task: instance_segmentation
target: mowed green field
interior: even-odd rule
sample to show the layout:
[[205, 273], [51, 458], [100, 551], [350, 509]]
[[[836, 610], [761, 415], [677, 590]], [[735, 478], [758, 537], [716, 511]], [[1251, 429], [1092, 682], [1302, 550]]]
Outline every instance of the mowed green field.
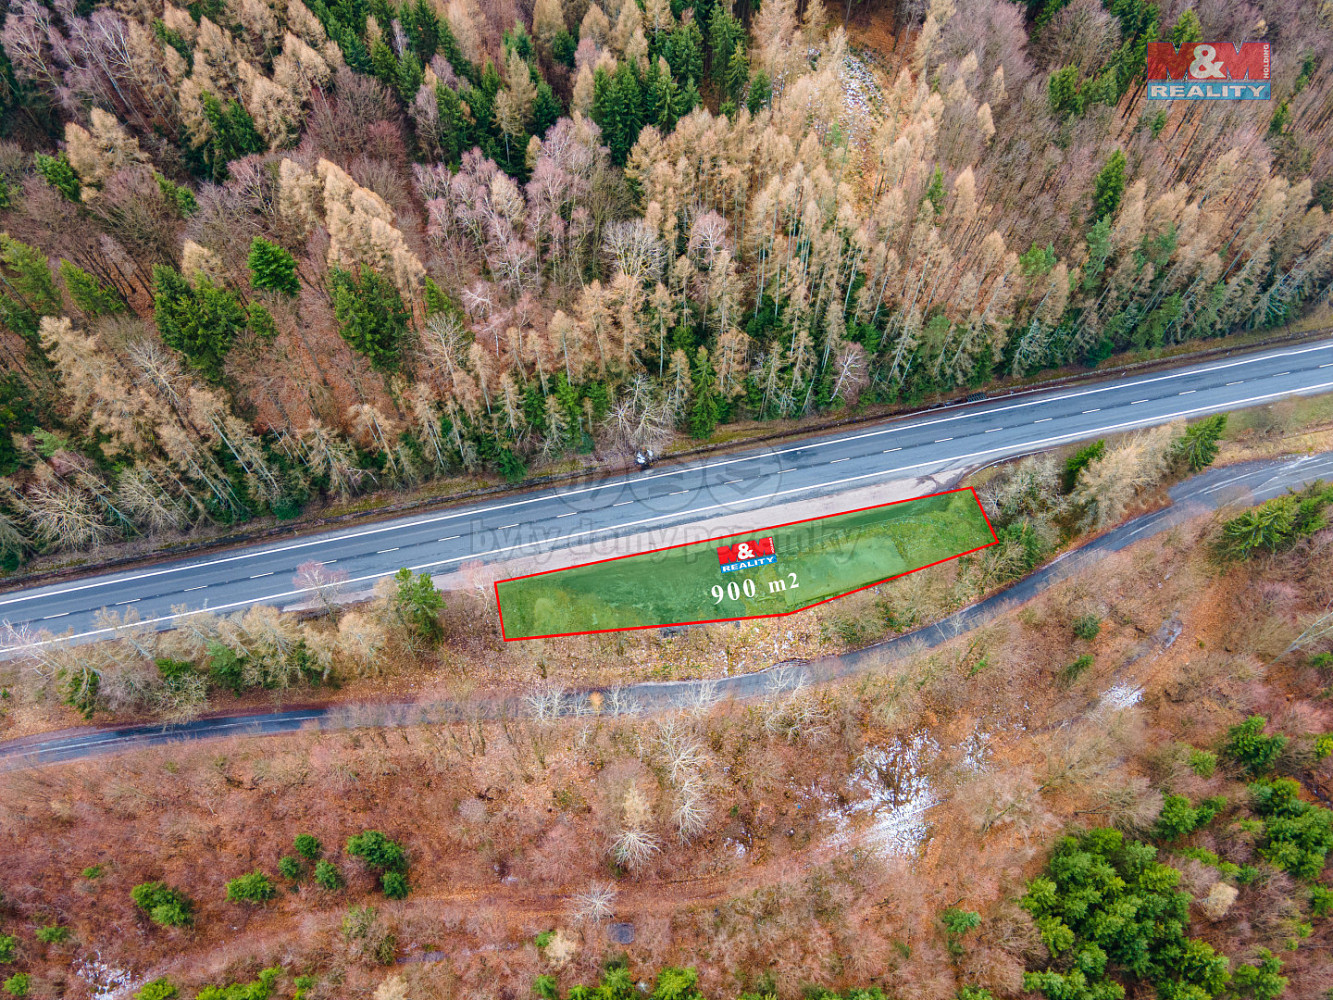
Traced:
[[[779, 615], [799, 610], [994, 543], [994, 536], [973, 492], [967, 489], [787, 525], [763, 528], [741, 534], [497, 582], [503, 637], [509, 640]], [[767, 565], [727, 572], [720, 571], [717, 547], [771, 536], [776, 560]]]

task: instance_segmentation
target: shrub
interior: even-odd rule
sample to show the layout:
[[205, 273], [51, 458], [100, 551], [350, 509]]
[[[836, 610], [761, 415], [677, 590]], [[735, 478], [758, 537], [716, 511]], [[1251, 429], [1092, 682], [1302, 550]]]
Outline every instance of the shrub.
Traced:
[[1060, 682], [1065, 685], [1069, 685], [1073, 683], [1094, 664], [1094, 657], [1090, 654], [1084, 654], [1062, 669], [1059, 676]]
[[1196, 809], [1186, 796], [1170, 794], [1164, 797], [1163, 806], [1155, 825], [1153, 833], [1157, 839], [1171, 841], [1187, 835], [1210, 822], [1221, 811], [1226, 807], [1226, 799], [1222, 797], [1204, 799]]
[[560, 1000], [560, 995], [556, 978], [548, 974], [536, 976], [533, 982], [532, 989], [533, 993], [544, 1000]]
[[1191, 471], [1198, 472], [1212, 464], [1219, 451], [1219, 441], [1226, 428], [1227, 415], [1223, 413], [1204, 418], [1189, 427], [1175, 445], [1176, 456], [1183, 460]]
[[411, 890], [406, 878], [402, 873], [395, 871], [388, 871], [383, 874], [381, 881], [382, 890], [388, 899], [399, 900], [406, 898]]
[[29, 992], [31, 981], [31, 977], [25, 973], [16, 973], [4, 981], [3, 985], [5, 990], [13, 997], [25, 997]]
[[38, 928], [35, 934], [38, 941], [45, 944], [60, 944], [70, 941], [71, 933], [68, 928], [54, 924]]
[[162, 882], [150, 882], [135, 886], [131, 891], [132, 900], [141, 910], [145, 911], [153, 922], [163, 926], [181, 927], [192, 923], [192, 902], [181, 893], [168, 887]]
[[1324, 508], [1333, 503], [1333, 490], [1317, 481], [1298, 493], [1290, 493], [1274, 498], [1246, 511], [1225, 523], [1218, 541], [1218, 554], [1227, 559], [1247, 559], [1260, 551], [1272, 553], [1287, 549], [1323, 528], [1326, 522]]
[[85, 867], [82, 871], [82, 877], [88, 880], [95, 880], [103, 876], [105, 869], [103, 864], [96, 864], [91, 866]]
[[227, 901], [261, 904], [273, 898], [277, 891], [268, 876], [258, 871], [254, 871], [227, 882]]
[[1286, 778], [1273, 781], [1260, 781], [1250, 786], [1254, 811], [1266, 819], [1258, 852], [1274, 866], [1306, 881], [1316, 880], [1324, 868], [1329, 850], [1333, 848], [1333, 811], [1299, 799], [1300, 785], [1293, 779]]
[[329, 861], [320, 859], [316, 865], [314, 873], [314, 883], [322, 889], [329, 891], [334, 891], [342, 888], [344, 881], [342, 876], [336, 865]]
[[14, 961], [17, 955], [17, 939], [12, 935], [6, 935], [0, 934], [0, 963], [10, 963]]
[[383, 964], [392, 964], [396, 953], [396, 937], [383, 927], [378, 917], [378, 912], [373, 906], [358, 906], [349, 909], [342, 922], [342, 933], [349, 950], [358, 958]]
[[278, 866], [279, 873], [285, 878], [293, 881], [299, 879], [303, 871], [301, 863], [297, 858], [290, 856], [285, 856], [279, 859]]
[[1076, 637], [1086, 641], [1090, 641], [1096, 638], [1100, 631], [1102, 620], [1100, 616], [1093, 614], [1085, 614], [1074, 620], [1073, 627], [1073, 632]]
[[1323, 918], [1333, 915], [1333, 889], [1317, 884], [1311, 887], [1309, 903], [1311, 916], [1315, 918]]
[[1188, 757], [1188, 765], [1195, 774], [1202, 778], [1211, 778], [1216, 771], [1217, 755], [1211, 751], [1191, 748]]
[[1227, 959], [1202, 941], [1185, 938], [1192, 896], [1176, 888], [1181, 872], [1156, 861], [1157, 849], [1149, 844], [1126, 839], [1115, 829], [1097, 829], [1081, 835], [1061, 838], [1044, 874], [1031, 882], [1020, 904], [1032, 914], [1037, 928], [1052, 957], [1051, 969], [1024, 973], [1024, 988], [1058, 998], [1123, 996], [1107, 973], [1111, 967], [1154, 984], [1160, 997], [1212, 997], [1220, 993], [1227, 980]]
[[322, 846], [320, 841], [311, 834], [299, 834], [294, 841], [294, 847], [299, 855], [309, 861], [316, 861], [322, 856]]
[[360, 858], [369, 868], [401, 872], [407, 869], [406, 853], [400, 844], [387, 838], [381, 831], [367, 830], [361, 834], [350, 837], [346, 845], [346, 850], [349, 855]]
[[1241, 965], [1234, 971], [1231, 985], [1232, 991], [1236, 996], [1250, 998], [1254, 1000], [1274, 1000], [1283, 994], [1288, 983], [1288, 979], [1280, 975], [1284, 964], [1267, 949], [1260, 949], [1257, 956], [1259, 960], [1257, 965]]
[[134, 994], [135, 1000], [172, 1000], [176, 997], [178, 992], [177, 988], [169, 979], [159, 978], [146, 983]]
[[940, 918], [946, 930], [946, 945], [949, 952], [955, 958], [960, 957], [963, 952], [961, 941], [962, 936], [980, 926], [980, 917], [979, 913], [951, 907], [943, 911]]
[[1079, 450], [1066, 461], [1062, 479], [1062, 487], [1065, 493], [1070, 493], [1074, 489], [1079, 475], [1088, 465], [1099, 460], [1104, 456], [1106, 447], [1104, 440], [1098, 440]]
[[1267, 723], [1266, 716], [1254, 715], [1229, 729], [1226, 743], [1223, 748], [1223, 753], [1253, 775], [1261, 775], [1268, 772], [1287, 745], [1288, 739], [1282, 735], [1265, 736], [1262, 732]]
[[224, 987], [214, 986], [204, 987], [197, 995], [196, 1000], [268, 1000], [272, 993], [274, 983], [283, 970], [279, 967], [271, 967], [261, 971], [255, 981], [244, 984], [232, 984]]

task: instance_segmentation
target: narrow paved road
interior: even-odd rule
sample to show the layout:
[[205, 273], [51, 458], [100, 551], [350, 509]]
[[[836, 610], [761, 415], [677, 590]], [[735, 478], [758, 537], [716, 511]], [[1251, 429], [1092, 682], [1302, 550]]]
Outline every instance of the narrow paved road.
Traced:
[[[761, 671], [710, 680], [642, 683], [600, 693], [602, 712], [624, 714], [694, 706], [715, 700], [756, 698], [802, 683], [819, 683], [851, 676], [879, 666], [895, 654], [932, 647], [980, 626], [1110, 554], [1163, 532], [1191, 517], [1234, 501], [1259, 502], [1318, 479], [1333, 480], [1333, 452], [1300, 458], [1246, 463], [1209, 470], [1171, 488], [1172, 504], [1132, 520], [1067, 553], [1012, 586], [928, 626], [864, 648], [811, 661], [778, 664]], [[0, 771], [68, 762], [171, 743], [239, 736], [277, 735], [312, 728], [325, 729], [449, 722], [469, 718], [495, 718], [534, 713], [571, 715], [591, 712], [590, 691], [552, 694], [533, 699], [481, 698], [471, 702], [399, 703], [303, 709], [261, 714], [214, 717], [183, 724], [84, 729], [46, 734], [0, 743]]]
[[185, 613], [204, 608], [225, 612], [261, 602], [283, 607], [309, 597], [293, 580], [299, 565], [315, 560], [346, 574], [348, 585], [361, 589], [405, 566], [415, 571], [447, 572], [470, 560], [492, 561], [593, 540], [825, 495], [881, 481], [936, 474], [1109, 433], [1297, 396], [1333, 391], [1333, 340], [1180, 367], [1174, 370], [951, 408], [849, 432], [826, 434], [783, 447], [759, 449], [578, 487], [548, 489], [432, 513], [69, 582], [0, 594], [0, 632], [13, 650], [58, 638], [93, 639], [109, 631], [96, 625], [98, 610], [136, 611], [142, 621], [166, 629]]

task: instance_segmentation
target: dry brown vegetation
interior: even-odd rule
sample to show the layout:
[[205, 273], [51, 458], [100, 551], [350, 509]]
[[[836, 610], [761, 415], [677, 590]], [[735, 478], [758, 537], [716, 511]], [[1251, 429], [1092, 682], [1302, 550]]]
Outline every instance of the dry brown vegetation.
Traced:
[[[780, 691], [755, 704], [721, 704], [653, 719], [608, 716], [326, 733], [157, 750], [94, 763], [8, 773], [0, 781], [0, 819], [13, 846], [0, 877], [6, 907], [0, 926], [19, 937], [36, 996], [82, 995], [71, 961], [91, 953], [137, 977], [169, 975], [182, 984], [247, 980], [268, 964], [319, 977], [311, 997], [362, 996], [387, 974], [340, 931], [348, 906], [370, 903], [403, 958], [443, 949], [445, 960], [400, 965], [409, 996], [523, 996], [536, 973], [557, 970], [564, 984], [594, 980], [601, 960], [622, 949], [606, 938], [606, 918], [634, 922], [635, 941], [623, 949], [645, 976], [662, 964], [696, 964], [710, 993], [724, 996], [770, 973], [788, 995], [802, 983], [882, 984], [892, 997], [948, 998], [964, 982], [1015, 995], [1023, 966], [1044, 954], [1028, 916], [1013, 904], [1063, 827], [1110, 824], [1140, 835], [1153, 823], [1164, 793], [1245, 796], [1233, 772], [1203, 779], [1188, 768], [1185, 746], [1215, 747], [1229, 725], [1256, 711], [1291, 737], [1333, 730], [1328, 677], [1303, 654], [1275, 660], [1307, 619], [1333, 599], [1333, 531], [1326, 530], [1291, 553], [1223, 570], [1206, 556], [1212, 521], [1204, 518], [1119, 555], [973, 634], [933, 651], [890, 660], [852, 684]], [[1199, 905], [1191, 931], [1238, 959], [1268, 945], [1287, 962], [1288, 998], [1320, 998], [1333, 983], [1327, 920], [1288, 953], [1300, 892], [1279, 872], [1245, 886], [1228, 909], [1210, 868], [1176, 858]], [[261, 909], [224, 903], [224, 882], [256, 868], [272, 874], [299, 832], [315, 833], [350, 879], [339, 894], [300, 884]], [[412, 896], [388, 903], [340, 844], [363, 828], [380, 828], [409, 847]], [[198, 901], [194, 930], [157, 929], [134, 911], [128, 889], [161, 878]], [[1190, 840], [1239, 864], [1255, 861], [1254, 840], [1229, 821]], [[983, 922], [952, 961], [937, 916], [951, 905], [979, 911]], [[1306, 758], [1289, 763], [1316, 797], [1333, 792], [1333, 766]], [[622, 868], [613, 853], [627, 829], [638, 829], [655, 847]], [[75, 944], [37, 945], [32, 930], [53, 921], [73, 928]], [[1094, 640], [1076, 639], [1071, 622], [1089, 614], [1104, 621]], [[1065, 667], [1086, 652], [1095, 663], [1070, 682]], [[538, 950], [533, 935], [555, 928], [557, 945]], [[96, 881], [79, 874], [93, 863], [107, 866]]]

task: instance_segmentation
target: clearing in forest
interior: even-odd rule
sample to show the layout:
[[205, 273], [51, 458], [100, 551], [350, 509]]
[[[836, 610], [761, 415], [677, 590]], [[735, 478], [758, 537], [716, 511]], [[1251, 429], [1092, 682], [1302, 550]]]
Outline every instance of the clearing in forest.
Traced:
[[514, 640], [779, 616], [800, 611], [997, 543], [996, 537], [973, 490], [966, 488], [746, 532], [497, 581], [495, 586], [503, 639]]

